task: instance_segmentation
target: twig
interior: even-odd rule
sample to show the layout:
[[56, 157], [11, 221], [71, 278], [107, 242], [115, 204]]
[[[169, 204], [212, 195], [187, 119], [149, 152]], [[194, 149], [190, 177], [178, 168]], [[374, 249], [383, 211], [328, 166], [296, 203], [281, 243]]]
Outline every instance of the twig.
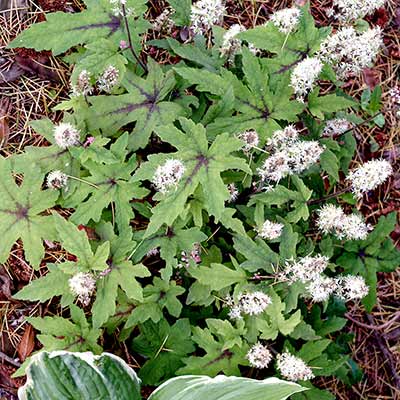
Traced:
[[148, 68], [147, 67], [141, 60], [137, 55], [134, 49], [131, 36], [129, 25], [127, 17], [125, 3], [121, 2], [122, 13], [128, 38], [129, 48], [133, 56], [138, 63], [143, 69], [146, 73], [148, 72]]
[[365, 328], [371, 330], [379, 330], [384, 329], [388, 327], [394, 323], [400, 316], [400, 311], [397, 311], [392, 318], [381, 325], [372, 325], [366, 324], [353, 318], [350, 314], [351, 313], [345, 313], [346, 318], [347, 318], [351, 321], [357, 325]]
[[[381, 351], [383, 356], [386, 360], [391, 372], [394, 385], [395, 385], [396, 389], [400, 390], [400, 377], [398, 373], [396, 368], [396, 364], [393, 358], [393, 354], [391, 352], [388, 348], [386, 343], [384, 342], [380, 333], [375, 330], [374, 329], [373, 333], [377, 343]], [[370, 323], [374, 326], [374, 320], [372, 316], [368, 314], [367, 313], [367, 317]]]
[[333, 193], [318, 199], [311, 200], [307, 201], [307, 205], [311, 205], [318, 204], [325, 201], [336, 197], [340, 195], [350, 191], [351, 188], [350, 187], [346, 187]]
[[383, 114], [380, 112], [378, 112], [372, 116], [368, 118], [362, 122], [348, 129], [339, 135], [337, 136], [341, 136], [349, 132], [350, 132], [356, 128], [361, 126], [371, 121], [381, 114]]
[[0, 351], [0, 358], [6, 361], [10, 364], [18, 368], [21, 366], [21, 363], [15, 360], [4, 353]]

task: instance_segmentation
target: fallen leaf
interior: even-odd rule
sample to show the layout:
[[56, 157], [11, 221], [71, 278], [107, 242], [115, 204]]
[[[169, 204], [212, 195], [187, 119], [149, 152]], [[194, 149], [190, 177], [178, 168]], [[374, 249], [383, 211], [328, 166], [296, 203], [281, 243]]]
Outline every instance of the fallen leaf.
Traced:
[[17, 347], [17, 350], [19, 358], [22, 362], [33, 352], [35, 344], [35, 334], [32, 326], [28, 324], [22, 337], [22, 338]]
[[378, 71], [371, 68], [364, 68], [362, 72], [363, 77], [364, 81], [368, 87], [372, 90], [380, 83], [381, 79], [381, 73]]
[[11, 295], [12, 283], [10, 278], [7, 272], [4, 267], [0, 266], [0, 300], [7, 300], [11, 299]]
[[6, 146], [7, 143], [9, 138], [10, 131], [8, 121], [8, 117], [10, 109], [10, 102], [8, 98], [4, 98], [0, 100], [0, 149]]

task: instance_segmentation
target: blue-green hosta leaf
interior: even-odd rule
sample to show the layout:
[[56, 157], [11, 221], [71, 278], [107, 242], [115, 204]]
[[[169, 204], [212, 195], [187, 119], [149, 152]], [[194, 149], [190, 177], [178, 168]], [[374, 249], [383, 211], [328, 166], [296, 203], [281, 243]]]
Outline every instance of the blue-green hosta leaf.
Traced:
[[79, 353], [73, 353], [65, 351], [57, 351], [52, 353], [42, 352], [32, 357], [32, 361], [27, 370], [28, 380], [26, 385], [19, 389], [18, 395], [20, 400], [40, 399], [55, 400], [92, 400], [96, 399], [109, 400], [140, 400], [140, 380], [134, 371], [120, 358], [112, 354], [106, 353], [96, 356], [89, 352]]
[[55, 227], [51, 217], [40, 215], [45, 211], [54, 206], [58, 196], [57, 191], [45, 190], [40, 190], [43, 183], [43, 175], [38, 171], [33, 170], [24, 174], [23, 182], [19, 187], [16, 183], [11, 173], [10, 165], [7, 160], [0, 158], [0, 172], [1, 176], [0, 189], [0, 196], [1, 200], [0, 209], [0, 233], [2, 237], [0, 245], [0, 262], [5, 262], [9, 255], [10, 250], [13, 245], [18, 239], [22, 239], [24, 250], [26, 260], [35, 268], [39, 267], [41, 261], [44, 255], [43, 239], [55, 240], [56, 234]]
[[148, 162], [144, 163], [134, 176], [134, 180], [152, 180], [157, 167], [168, 158], [180, 159], [185, 165], [185, 173], [176, 190], [172, 190], [165, 195], [157, 195], [156, 199], [160, 201], [153, 210], [153, 214], [146, 232], [145, 237], [151, 236], [164, 224], [171, 226], [178, 216], [184, 212], [188, 198], [194, 193], [199, 185], [205, 194], [204, 208], [219, 221], [222, 217], [225, 207], [225, 201], [229, 199], [229, 192], [221, 177], [221, 172], [230, 169], [241, 170], [252, 174], [245, 160], [231, 155], [231, 153], [241, 148], [242, 142], [225, 134], [219, 135], [209, 148], [205, 128], [200, 124], [195, 124], [189, 120], [180, 117], [180, 122], [186, 134], [171, 125], [158, 129], [158, 134], [164, 142], [168, 142], [179, 150], [173, 153], [150, 156]]
[[169, 97], [175, 86], [175, 79], [172, 71], [164, 74], [161, 68], [156, 62], [149, 60], [148, 66], [149, 70], [148, 76], [144, 79], [136, 75], [132, 72], [127, 72], [123, 80], [122, 85], [127, 89], [128, 93], [114, 96], [101, 96], [91, 97], [90, 101], [92, 105], [91, 112], [88, 122], [91, 129], [96, 129], [101, 128], [106, 134], [111, 134], [123, 126], [131, 122], [137, 122], [130, 136], [129, 143], [129, 147], [134, 149], [145, 147], [152, 132], [176, 120], [179, 115], [183, 115], [184, 110], [178, 103], [169, 101]]
[[203, 376], [184, 376], [175, 378], [166, 382], [153, 392], [148, 400], [201, 400], [205, 399], [212, 400], [236, 400], [240, 399], [251, 400], [284, 400], [295, 393], [299, 393], [308, 389], [295, 383], [280, 380], [276, 378], [270, 378], [263, 380], [257, 380], [239, 377], [228, 377], [220, 375], [214, 378]]
[[158, 324], [148, 321], [144, 324], [139, 326], [140, 335], [134, 338], [132, 342], [132, 347], [135, 352], [144, 356], [148, 359], [141, 368], [139, 372], [139, 376], [143, 381], [144, 384], [153, 386], [158, 385], [167, 379], [173, 377], [177, 369], [183, 366], [182, 358], [186, 357], [190, 353], [194, 352], [195, 347], [191, 338], [191, 327], [188, 319], [181, 319], [177, 321], [171, 327], [164, 318]]

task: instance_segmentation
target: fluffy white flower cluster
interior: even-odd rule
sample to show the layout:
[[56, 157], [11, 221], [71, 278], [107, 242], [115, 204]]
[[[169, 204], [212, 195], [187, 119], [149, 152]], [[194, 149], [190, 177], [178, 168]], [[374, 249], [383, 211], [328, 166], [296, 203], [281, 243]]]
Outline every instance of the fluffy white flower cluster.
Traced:
[[60, 148], [65, 149], [72, 146], [79, 145], [80, 133], [72, 124], [68, 123], [61, 123], [55, 127], [54, 132], [54, 138], [56, 143]]
[[100, 91], [104, 91], [108, 93], [112, 91], [112, 90], [117, 84], [119, 80], [119, 70], [113, 66], [111, 65], [110, 65], [97, 80], [97, 86]]
[[278, 182], [288, 175], [302, 172], [318, 161], [325, 148], [316, 141], [302, 141], [298, 139], [298, 132], [293, 126], [289, 126], [282, 130], [276, 131], [267, 143], [267, 147], [272, 154], [265, 160], [263, 164], [257, 171], [263, 181], [269, 181]]
[[238, 319], [242, 318], [242, 315], [258, 315], [262, 313], [272, 302], [271, 298], [266, 294], [259, 291], [254, 291], [256, 292], [240, 293], [238, 296], [236, 302], [233, 297], [229, 296], [226, 298], [227, 304], [230, 308], [229, 317], [233, 319]]
[[228, 31], [224, 34], [222, 44], [219, 50], [222, 56], [228, 56], [228, 61], [232, 62], [234, 58], [235, 54], [240, 54], [242, 41], [236, 37], [240, 33], [245, 31], [246, 29], [242, 26], [238, 24], [235, 24], [230, 27]]
[[336, 295], [346, 301], [358, 300], [368, 295], [369, 288], [365, 281], [363, 277], [350, 275], [347, 275], [336, 278], [337, 289], [336, 290]]
[[358, 75], [363, 69], [371, 64], [375, 58], [383, 42], [381, 29], [378, 27], [368, 30], [360, 34], [356, 32], [353, 27], [344, 27], [324, 40], [321, 44], [318, 56], [322, 61], [330, 64], [335, 71], [339, 79], [345, 79], [350, 76]]
[[352, 126], [351, 122], [345, 119], [341, 118], [335, 118], [337, 119], [328, 120], [323, 131], [322, 136], [329, 137], [342, 135], [345, 132], [349, 130]]
[[221, 23], [226, 10], [222, 0], [200, 0], [192, 5], [191, 12], [191, 28], [195, 34], [201, 34], [205, 33], [209, 31], [213, 25]]
[[183, 175], [185, 171], [184, 164], [179, 160], [173, 159], [169, 159], [162, 165], [158, 166], [153, 177], [152, 181], [156, 189], [162, 193], [166, 193], [172, 188], [177, 186]]
[[244, 142], [243, 150], [246, 154], [247, 153], [253, 148], [258, 146], [259, 142], [259, 138], [258, 133], [254, 130], [248, 130], [250, 131], [245, 131], [237, 135], [238, 138]]
[[53, 170], [55, 171], [50, 172], [47, 177], [46, 182], [47, 187], [51, 189], [61, 189], [67, 185], [68, 181], [68, 176], [62, 172], [58, 170]]
[[93, 87], [91, 83], [91, 78], [90, 74], [87, 70], [83, 70], [79, 73], [76, 84], [72, 85], [72, 95], [74, 96], [78, 96], [82, 95], [86, 96], [91, 94], [93, 90]]
[[318, 77], [321, 72], [323, 65], [322, 61], [317, 57], [307, 57], [296, 66], [292, 72], [291, 77], [290, 85], [294, 90], [294, 92], [298, 101], [304, 102], [304, 98], [313, 87], [314, 82]]
[[338, 239], [357, 240], [364, 240], [368, 236], [368, 232], [373, 228], [364, 222], [361, 216], [356, 214], [346, 215], [340, 207], [328, 204], [318, 210], [318, 215], [317, 226], [324, 234], [333, 233]]
[[301, 14], [301, 10], [298, 8], [292, 7], [294, 8], [287, 8], [274, 12], [270, 18], [270, 21], [277, 27], [279, 31], [285, 34], [288, 34], [292, 32], [297, 28]]
[[305, 380], [309, 380], [315, 377], [311, 369], [302, 359], [295, 356], [286, 351], [287, 352], [282, 353], [277, 356], [277, 367], [283, 377], [291, 381]]
[[76, 274], [71, 278], [69, 280], [69, 287], [71, 292], [76, 296], [78, 296], [78, 300], [85, 306], [89, 304], [92, 295], [96, 288], [96, 280], [93, 274], [80, 272]]
[[272, 359], [272, 354], [270, 350], [265, 346], [258, 342], [259, 343], [257, 343], [251, 347], [246, 356], [251, 366], [256, 368], [261, 369], [267, 368], [270, 363]]
[[260, 237], [264, 239], [273, 240], [278, 238], [281, 236], [284, 225], [280, 223], [273, 222], [269, 220], [266, 220], [263, 224], [261, 228], [256, 229], [257, 232]]
[[391, 164], [387, 161], [382, 159], [381, 160], [377, 159], [378, 160], [372, 160], [365, 163], [361, 166], [353, 171], [350, 172], [346, 179], [350, 181], [351, 185], [352, 191], [357, 198], [361, 198], [363, 194], [367, 192], [375, 189], [379, 185], [383, 183], [392, 175], [393, 171]]
[[391, 105], [391, 106], [397, 117], [400, 117], [400, 86], [396, 86], [392, 88], [391, 88], [389, 92], [389, 97]]
[[358, 19], [361, 19], [368, 15], [372, 14], [375, 10], [384, 6], [386, 0], [377, 0], [373, 1], [367, 0], [333, 0], [333, 6], [331, 10], [329, 10], [329, 16], [332, 16], [338, 20], [342, 22], [346, 22]]
[[308, 294], [314, 302], [322, 302], [327, 300], [332, 294], [346, 301], [357, 300], [361, 299], [367, 295], [370, 290], [363, 277], [359, 276], [349, 275], [332, 278], [321, 275], [320, 276], [309, 282], [307, 288]]
[[329, 297], [335, 293], [337, 289], [337, 284], [336, 279], [321, 275], [320, 276], [314, 277], [314, 279], [308, 282], [308, 286], [306, 288], [308, 292], [309, 297], [311, 297], [312, 301], [317, 302], [323, 302], [329, 299]]
[[288, 280], [292, 283], [299, 281], [305, 283], [313, 280], [319, 277], [322, 272], [327, 268], [329, 259], [324, 256], [318, 255], [313, 257], [311, 256], [307, 256], [303, 257], [296, 261], [292, 260], [286, 261], [285, 265], [285, 269], [282, 274], [284, 278]]

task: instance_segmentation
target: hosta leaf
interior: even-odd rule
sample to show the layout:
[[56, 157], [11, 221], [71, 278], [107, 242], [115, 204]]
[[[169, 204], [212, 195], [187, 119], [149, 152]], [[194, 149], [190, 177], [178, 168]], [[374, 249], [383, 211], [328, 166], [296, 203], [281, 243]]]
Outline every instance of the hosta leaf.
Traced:
[[247, 164], [243, 159], [230, 155], [233, 151], [238, 150], [242, 145], [240, 140], [232, 138], [228, 139], [228, 135], [224, 134], [219, 135], [209, 148], [205, 128], [200, 124], [195, 124], [189, 120], [181, 118], [180, 122], [186, 134], [171, 125], [159, 130], [158, 133], [162, 140], [169, 143], [178, 149], [177, 152], [166, 155], [153, 155], [149, 157], [149, 161], [143, 164], [139, 170], [135, 173], [134, 180], [152, 180], [157, 167], [164, 162], [167, 157], [181, 160], [185, 166], [185, 174], [176, 190], [172, 190], [165, 196], [156, 197], [161, 200], [153, 210], [153, 214], [146, 232], [145, 237], [151, 236], [164, 224], [171, 226], [178, 216], [182, 214], [185, 208], [188, 197], [193, 194], [199, 185], [206, 194], [204, 208], [218, 220], [223, 216], [225, 201], [229, 199], [229, 192], [221, 177], [221, 172], [230, 169], [236, 169], [251, 173]]
[[135, 372], [120, 358], [112, 354], [106, 353], [96, 356], [89, 352], [79, 353], [74, 353], [62, 351], [52, 353], [42, 352], [33, 357], [32, 361], [27, 370], [28, 380], [26, 385], [19, 389], [18, 395], [20, 400], [36, 399], [61, 400], [92, 400], [96, 399], [109, 400], [140, 400], [140, 381]]
[[54, 206], [58, 196], [57, 191], [45, 190], [41, 190], [44, 176], [36, 171], [32, 171], [24, 174], [23, 182], [19, 187], [16, 183], [12, 175], [8, 161], [2, 158], [0, 160], [0, 173], [2, 177], [0, 184], [0, 196], [1, 200], [0, 211], [0, 233], [3, 238], [0, 245], [0, 262], [5, 262], [9, 255], [9, 251], [13, 245], [18, 239], [22, 239], [26, 259], [34, 268], [39, 267], [40, 262], [44, 255], [44, 251], [42, 240], [47, 239], [51, 240], [55, 239], [56, 233], [53, 221], [50, 216], [42, 216], [41, 213]]
[[157, 324], [149, 321], [139, 327], [141, 333], [132, 341], [132, 347], [134, 351], [148, 358], [148, 359], [139, 371], [139, 377], [143, 380], [143, 384], [155, 386], [169, 378], [174, 376], [176, 370], [183, 366], [182, 358], [186, 357], [190, 353], [194, 352], [195, 348], [191, 336], [191, 327], [188, 319], [179, 319], [174, 325], [170, 326], [164, 318]]
[[111, 134], [121, 127], [131, 122], [137, 122], [129, 138], [129, 148], [135, 149], [145, 147], [152, 132], [174, 121], [178, 116], [183, 114], [183, 109], [179, 104], [169, 101], [168, 98], [175, 85], [175, 80], [172, 70], [165, 75], [158, 64], [153, 61], [149, 60], [149, 73], [146, 79], [140, 77], [131, 72], [127, 72], [123, 80], [122, 85], [126, 87], [129, 93], [115, 96], [101, 96], [91, 97], [90, 101], [92, 105], [91, 111], [91, 115], [88, 122], [91, 129], [101, 128], [105, 132]]
[[227, 377], [221, 375], [215, 378], [211, 378], [204, 376], [183, 376], [172, 379], [165, 383], [152, 393], [149, 400], [202, 400], [206, 398], [209, 400], [235, 400], [239, 399], [254, 400], [284, 400], [293, 394], [301, 392], [308, 389], [297, 384], [280, 380], [276, 378], [270, 378], [263, 380], [255, 380], [247, 378], [235, 377]]

